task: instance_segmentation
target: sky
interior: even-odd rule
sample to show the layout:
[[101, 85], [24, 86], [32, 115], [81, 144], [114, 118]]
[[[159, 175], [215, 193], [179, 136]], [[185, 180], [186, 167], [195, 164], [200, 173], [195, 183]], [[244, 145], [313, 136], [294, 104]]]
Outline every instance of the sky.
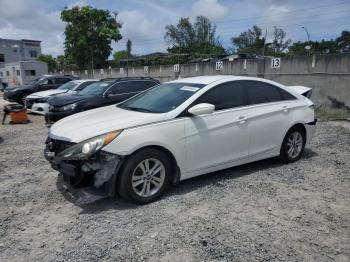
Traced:
[[310, 34], [311, 40], [329, 39], [339, 37], [341, 30], [350, 30], [350, 0], [222, 0], [0, 0], [0, 38], [17, 39], [33, 39], [42, 41], [42, 52], [56, 56], [64, 53], [64, 29], [65, 25], [60, 19], [60, 12], [66, 7], [89, 5], [96, 8], [106, 9], [112, 12], [118, 11], [117, 19], [123, 24], [121, 31], [123, 39], [117, 43], [112, 42], [113, 50], [124, 50], [128, 38], [132, 41], [132, 53], [140, 55], [158, 51], [166, 51], [167, 46], [164, 40], [165, 26], [171, 24], [176, 24], [181, 17], [188, 17], [193, 21], [197, 15], [205, 15], [217, 24], [217, 33], [221, 42], [226, 49], [232, 47], [231, 38], [246, 30], [256, 24], [265, 31], [267, 28], [267, 38], [271, 39], [274, 26], [284, 29], [293, 41], [307, 41], [307, 36], [302, 26], [306, 27]]

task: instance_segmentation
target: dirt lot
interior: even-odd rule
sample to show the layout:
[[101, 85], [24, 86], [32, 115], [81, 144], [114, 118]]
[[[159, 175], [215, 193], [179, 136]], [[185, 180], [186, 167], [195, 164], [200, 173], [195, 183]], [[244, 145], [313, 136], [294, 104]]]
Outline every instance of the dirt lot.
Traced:
[[[0, 126], [0, 135], [4, 140], [0, 145], [0, 261], [278, 261], [350, 261], [350, 125], [346, 122], [334, 122], [320, 123], [315, 138], [300, 162], [284, 165], [273, 159], [226, 170], [186, 181], [171, 189], [160, 201], [144, 206], [136, 206], [117, 199], [107, 199], [82, 207], [76, 206], [67, 199], [61, 189], [57, 172], [51, 169], [42, 154], [47, 132], [41, 116], [29, 116], [33, 123], [26, 125]], [[3, 102], [0, 98], [0, 107]]]

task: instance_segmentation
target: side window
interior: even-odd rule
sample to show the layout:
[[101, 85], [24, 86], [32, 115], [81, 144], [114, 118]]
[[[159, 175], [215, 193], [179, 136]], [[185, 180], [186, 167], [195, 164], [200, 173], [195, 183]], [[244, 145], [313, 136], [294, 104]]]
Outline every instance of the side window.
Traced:
[[153, 81], [138, 81], [140, 82], [138, 91], [143, 91], [148, 89], [153, 86], [158, 85], [158, 83]]
[[237, 107], [246, 105], [245, 98], [244, 90], [243, 89], [243, 85], [239, 82], [228, 82], [230, 83], [225, 83], [218, 86], [208, 91], [198, 98], [195, 104], [204, 103], [209, 103], [215, 105], [215, 110], [219, 110]]
[[92, 81], [88, 82], [85, 82], [80, 85], [79, 86], [76, 90], [77, 91], [83, 90], [84, 88], [93, 83], [96, 83]]
[[293, 95], [286, 91], [280, 88], [279, 89], [281, 96], [282, 100], [293, 100], [297, 98], [293, 96]]
[[121, 82], [111, 88], [108, 92], [108, 93], [113, 94], [123, 94], [134, 93], [146, 90], [152, 86], [156, 85], [156, 83], [152, 81], [129, 81], [127, 82]]
[[114, 95], [123, 93], [125, 93], [121, 91], [123, 86], [122, 87], [121, 83], [116, 83], [118, 84], [115, 84], [111, 87], [108, 89], [107, 94]]
[[284, 100], [281, 96], [281, 94], [278, 87], [265, 83], [257, 81], [245, 81], [245, 87], [247, 94], [249, 104], [257, 104], [273, 102]]
[[152, 81], [131, 81], [126, 83], [126, 90], [125, 88], [126, 93], [138, 92], [146, 90], [151, 87], [155, 85], [156, 85], [156, 83]]
[[41, 86], [42, 85], [46, 85], [51, 84], [53, 83], [51, 79], [46, 78], [40, 81]]
[[71, 79], [67, 78], [55, 78], [55, 84], [63, 84], [67, 82], [71, 81]]

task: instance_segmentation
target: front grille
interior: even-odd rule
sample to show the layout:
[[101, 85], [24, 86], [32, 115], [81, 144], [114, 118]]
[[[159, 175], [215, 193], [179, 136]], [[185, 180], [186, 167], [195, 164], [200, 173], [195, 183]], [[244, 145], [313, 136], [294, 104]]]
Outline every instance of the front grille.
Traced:
[[26, 98], [25, 103], [27, 108], [30, 109], [32, 108], [33, 104], [38, 103], [45, 103], [47, 102], [47, 98], [32, 98], [30, 99]]
[[48, 150], [51, 152], [55, 152], [56, 155], [63, 151], [64, 150], [75, 144], [76, 143], [70, 142], [59, 140], [52, 139], [48, 138], [47, 142], [46, 142]]
[[35, 103], [35, 99], [26, 99], [25, 102], [26, 107], [29, 109], [31, 109], [33, 104]]

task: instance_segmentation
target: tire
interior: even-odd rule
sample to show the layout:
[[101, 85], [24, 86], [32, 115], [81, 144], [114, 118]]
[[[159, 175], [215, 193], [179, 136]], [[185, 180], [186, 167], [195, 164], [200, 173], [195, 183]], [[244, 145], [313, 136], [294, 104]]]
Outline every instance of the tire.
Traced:
[[299, 160], [301, 157], [304, 151], [306, 140], [306, 136], [305, 131], [302, 127], [296, 126], [290, 129], [285, 136], [280, 150], [280, 154], [279, 158], [281, 162], [287, 163], [291, 163]]
[[[169, 186], [171, 181], [171, 162], [168, 156], [164, 153], [156, 149], [142, 149], [129, 157], [122, 169], [117, 182], [117, 190], [119, 195], [126, 200], [139, 204], [144, 204], [152, 202], [158, 199], [166, 190]], [[152, 169], [156, 169], [153, 172]]]

